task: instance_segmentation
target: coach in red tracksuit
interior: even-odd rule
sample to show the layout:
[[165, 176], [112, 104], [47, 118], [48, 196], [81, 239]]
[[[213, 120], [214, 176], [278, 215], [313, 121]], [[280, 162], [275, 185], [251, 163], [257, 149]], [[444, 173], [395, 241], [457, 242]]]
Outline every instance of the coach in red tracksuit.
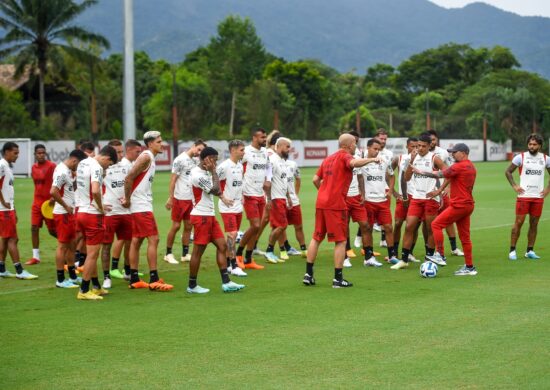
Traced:
[[465, 256], [465, 265], [454, 273], [458, 276], [469, 275], [476, 275], [477, 271], [473, 264], [472, 255], [472, 244], [470, 238], [470, 217], [473, 212], [475, 204], [472, 193], [476, 177], [476, 170], [474, 165], [469, 159], [469, 149], [467, 145], [463, 143], [458, 143], [448, 150], [452, 155], [456, 163], [443, 171], [433, 172], [416, 172], [430, 177], [437, 178], [444, 178], [445, 181], [439, 189], [429, 194], [437, 197], [446, 186], [450, 184], [450, 206], [441, 213], [431, 224], [435, 243], [439, 253], [444, 257], [444, 241], [443, 230], [445, 227], [456, 223], [458, 229], [459, 237], [462, 243]]

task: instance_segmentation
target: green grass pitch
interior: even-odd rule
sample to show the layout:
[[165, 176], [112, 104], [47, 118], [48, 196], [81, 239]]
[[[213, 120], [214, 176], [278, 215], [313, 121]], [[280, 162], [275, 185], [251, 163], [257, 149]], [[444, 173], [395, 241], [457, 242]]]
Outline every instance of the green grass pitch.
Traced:
[[[170, 214], [164, 209], [169, 174], [157, 174], [154, 184], [155, 212], [161, 235], [159, 251], [160, 276], [176, 286], [173, 292], [130, 291], [124, 281], [114, 280], [111, 295], [101, 302], [76, 301], [76, 291], [55, 289], [54, 240], [41, 230], [42, 265], [27, 268], [41, 277], [37, 281], [0, 280], [0, 346], [3, 357], [0, 385], [1, 389], [148, 388], [462, 388], [550, 388], [550, 319], [550, 249], [548, 244], [550, 211], [546, 208], [541, 219], [536, 250], [543, 258], [538, 261], [523, 259], [511, 263], [507, 258], [510, 229], [514, 216], [515, 196], [504, 176], [505, 163], [479, 163], [475, 190], [476, 204], [472, 229], [475, 263], [480, 274], [475, 277], [455, 277], [452, 272], [462, 265], [463, 258], [449, 257], [449, 263], [434, 280], [421, 279], [417, 266], [401, 271], [391, 271], [386, 263], [381, 269], [363, 268], [358, 258], [344, 276], [356, 284], [352, 289], [332, 290], [332, 246], [324, 243], [316, 267], [317, 286], [308, 289], [300, 283], [305, 269], [303, 258], [293, 258], [285, 264], [271, 265], [257, 258], [267, 269], [253, 272], [243, 280], [247, 289], [235, 294], [222, 294], [219, 274], [210, 248], [204, 256], [198, 282], [212, 291], [205, 296], [190, 296], [186, 292], [188, 265], [169, 265], [162, 261]], [[30, 179], [17, 179], [15, 184], [22, 260], [30, 258], [30, 207], [33, 188]], [[316, 192], [311, 182], [314, 169], [304, 169], [301, 197], [307, 238], [311, 237]], [[518, 255], [525, 253], [526, 227], [518, 244]], [[288, 235], [295, 244], [293, 229]], [[266, 233], [260, 243], [265, 248]], [[419, 242], [417, 256], [423, 252]], [[6, 265], [13, 271], [9, 258]], [[179, 254], [180, 244], [173, 248]]]

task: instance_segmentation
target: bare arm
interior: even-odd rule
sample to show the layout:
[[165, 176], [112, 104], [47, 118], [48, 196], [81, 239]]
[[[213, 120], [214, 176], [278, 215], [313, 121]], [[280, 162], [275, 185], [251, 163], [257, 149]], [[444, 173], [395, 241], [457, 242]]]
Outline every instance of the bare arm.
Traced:
[[69, 214], [73, 214], [73, 209], [72, 207], [67, 205], [65, 201], [63, 199], [60, 193], [58, 188], [56, 186], [52, 186], [50, 192], [51, 197], [65, 209]]
[[169, 197], [165, 205], [166, 209], [169, 210], [171, 209], [173, 205], [174, 197], [175, 185], [178, 178], [178, 174], [172, 173], [170, 178], [169, 189]]
[[322, 181], [322, 179], [316, 175], [315, 174], [312, 181], [317, 190], [319, 189]]
[[130, 200], [133, 186], [134, 182], [138, 175], [145, 171], [149, 166], [151, 162], [148, 154], [141, 154], [137, 159], [134, 165], [128, 174], [125, 179], [124, 186], [124, 202], [122, 203], [123, 207], [128, 208], [130, 207]]
[[370, 163], [378, 163], [382, 160], [378, 157], [375, 158], [366, 158], [352, 159], [350, 162], [350, 167], [353, 168], [359, 168], [366, 165]]
[[361, 200], [364, 201], [365, 197], [365, 191], [364, 178], [362, 174], [358, 174], [357, 177], [359, 187], [360, 197], [361, 195]]
[[505, 175], [515, 192], [519, 194], [523, 194], [525, 191], [521, 186], [516, 183], [513, 177], [513, 173], [517, 168], [516, 164], [511, 163], [508, 167], [505, 172]]
[[11, 208], [11, 204], [6, 202], [5, 201], [5, 200], [1, 191], [0, 192], [0, 204], [1, 204], [6, 208]]
[[300, 177], [296, 177], [295, 180], [295, 191], [298, 196], [300, 191], [301, 185], [301, 179]]
[[93, 200], [96, 202], [96, 208], [103, 214], [106, 212], [102, 203], [102, 197], [101, 186], [99, 182], [97, 182], [93, 181], [92, 183], [91, 181], [91, 191]]

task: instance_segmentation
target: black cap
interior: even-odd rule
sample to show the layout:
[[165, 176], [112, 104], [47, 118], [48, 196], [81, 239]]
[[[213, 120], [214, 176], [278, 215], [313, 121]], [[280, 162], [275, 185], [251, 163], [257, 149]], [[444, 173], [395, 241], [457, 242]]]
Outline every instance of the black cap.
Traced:
[[469, 154], [469, 148], [466, 144], [462, 143], [457, 143], [451, 148], [450, 148], [446, 150], [450, 153], [457, 152], [464, 152], [465, 154]]

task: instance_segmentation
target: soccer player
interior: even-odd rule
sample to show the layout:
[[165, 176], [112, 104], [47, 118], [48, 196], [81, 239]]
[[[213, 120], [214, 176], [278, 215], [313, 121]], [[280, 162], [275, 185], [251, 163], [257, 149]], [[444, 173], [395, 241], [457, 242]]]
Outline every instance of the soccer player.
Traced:
[[191, 180], [195, 202], [191, 215], [191, 220], [194, 230], [194, 242], [190, 265], [190, 271], [187, 292], [201, 294], [208, 293], [209, 289], [198, 286], [197, 281], [201, 258], [208, 244], [213, 243], [216, 248], [216, 259], [222, 279], [222, 291], [227, 292], [235, 292], [246, 286], [231, 282], [226, 264], [226, 244], [223, 233], [215, 216], [213, 196], [220, 196], [222, 192], [219, 178], [216, 171], [216, 162], [219, 154], [213, 147], [206, 147], [201, 152], [199, 165], [191, 170]]
[[[246, 215], [250, 225], [240, 240], [236, 255], [238, 264], [240, 268], [261, 270], [264, 266], [257, 264], [252, 258], [252, 254], [256, 239], [261, 227], [261, 219], [266, 205], [265, 190], [269, 185], [267, 181], [269, 168], [267, 152], [265, 148], [267, 136], [265, 130], [261, 128], [255, 128], [252, 132], [252, 139], [251, 144], [245, 147], [245, 153], [242, 161], [244, 169], [243, 194], [243, 204]], [[242, 255], [245, 247], [246, 249], [244, 260]]]
[[[173, 289], [172, 285], [166, 283], [159, 277], [157, 269], [157, 254], [159, 238], [157, 226], [153, 212], [153, 203], [152, 184], [156, 170], [155, 156], [163, 151], [161, 134], [157, 131], [149, 131], [144, 134], [144, 142], [147, 149], [140, 154], [126, 177], [124, 186], [125, 194], [123, 206], [130, 209], [132, 217], [132, 240], [129, 253], [130, 259], [130, 277], [129, 286], [134, 289], [147, 288], [152, 291], [169, 291]], [[149, 283], [140, 280], [138, 272], [140, 246], [147, 237], [147, 257], [150, 275]]]
[[472, 255], [472, 244], [470, 238], [470, 217], [474, 210], [474, 201], [472, 193], [476, 177], [476, 170], [474, 165], [469, 159], [469, 149], [467, 145], [463, 143], [459, 143], [447, 151], [451, 154], [456, 162], [451, 166], [445, 169], [434, 172], [422, 170], [416, 167], [414, 169], [414, 173], [432, 178], [443, 178], [447, 179], [444, 185], [432, 193], [432, 196], [441, 194], [446, 186], [450, 183], [450, 203], [448, 207], [434, 219], [431, 225], [435, 243], [439, 253], [444, 257], [444, 242], [443, 229], [447, 226], [456, 223], [460, 239], [464, 249], [465, 265], [453, 274], [458, 276], [477, 275], [477, 271], [473, 264]]
[[[107, 169], [107, 173], [104, 180], [105, 190], [105, 203], [112, 205], [112, 210], [107, 213], [105, 218], [106, 232], [104, 239], [102, 251], [102, 259], [104, 274], [104, 279], [103, 288], [107, 288], [111, 282], [110, 278], [123, 279], [129, 280], [130, 276], [129, 251], [132, 237], [132, 217], [129, 209], [123, 207], [121, 202], [124, 197], [124, 182], [134, 163], [141, 151], [141, 144], [138, 140], [128, 139], [125, 144], [125, 150], [124, 157], [122, 157], [122, 144], [118, 145], [119, 140], [115, 140], [110, 142], [117, 152], [118, 162]], [[118, 268], [120, 257], [124, 250], [124, 274], [122, 274]], [[111, 246], [112, 250], [111, 266], [109, 271], [109, 258], [111, 255]], [[117, 237], [117, 241], [114, 241], [115, 232]], [[109, 274], [109, 278], [107, 278], [107, 270]]]
[[[388, 262], [395, 264], [399, 261], [396, 256], [393, 239], [393, 232], [391, 212], [390, 208], [391, 196], [398, 196], [394, 189], [394, 174], [389, 162], [383, 157], [378, 164], [367, 164], [361, 168], [365, 188], [364, 190], [365, 198], [364, 207], [366, 208], [368, 216], [367, 233], [369, 236], [369, 241], [372, 246], [372, 227], [375, 221], [378, 221], [387, 235]], [[376, 137], [367, 141], [367, 158], [374, 158], [378, 157], [381, 147], [381, 143]], [[373, 246], [365, 247], [365, 258], [364, 265], [382, 266], [374, 259], [373, 251]], [[387, 187], [391, 191], [386, 191]]]
[[[382, 266], [372, 254], [372, 235], [369, 236], [368, 215], [364, 204], [365, 198], [365, 192], [364, 177], [360, 168], [353, 169], [353, 176], [346, 197], [346, 202], [348, 215], [351, 220], [359, 225], [359, 230], [361, 237], [361, 241], [363, 248], [363, 252], [365, 256], [364, 261], [364, 265], [377, 267]], [[350, 257], [355, 257], [355, 254], [350, 247], [346, 252], [346, 257], [344, 261], [344, 267], [348, 268], [352, 267]], [[348, 132], [355, 138], [356, 146], [359, 141], [359, 134], [355, 131]], [[354, 156], [357, 159], [362, 157], [362, 153], [357, 146]]]
[[[517, 194], [516, 209], [516, 218], [511, 233], [511, 240], [509, 258], [511, 260], [517, 260], [516, 247], [517, 241], [520, 235], [522, 226], [525, 220], [527, 214], [529, 214], [529, 225], [527, 249], [524, 257], [531, 259], [539, 259], [540, 257], [535, 253], [534, 249], [537, 233], [538, 223], [542, 212], [544, 199], [550, 192], [550, 183], [544, 188], [544, 182], [545, 170], [550, 173], [550, 160], [547, 155], [541, 152], [543, 144], [543, 138], [538, 134], [530, 134], [527, 139], [527, 147], [528, 151], [519, 154], [514, 157], [510, 166], [506, 169], [505, 174], [511, 186]], [[513, 172], [519, 167], [520, 176], [520, 183], [518, 184], [514, 181]]]
[[287, 210], [292, 207], [292, 201], [290, 197], [289, 189], [287, 161], [289, 154], [291, 143], [290, 139], [283, 137], [279, 137], [276, 142], [275, 151], [270, 157], [271, 171], [271, 185], [267, 192], [267, 205], [266, 209], [269, 210], [270, 224], [272, 228], [268, 241], [268, 245], [265, 256], [268, 262], [275, 264], [281, 262], [285, 262], [285, 259], [279, 258], [274, 254], [274, 245], [284, 234], [288, 225]]
[[[23, 269], [20, 259], [18, 247], [18, 238], [16, 225], [17, 219], [14, 203], [14, 176], [11, 168], [11, 164], [15, 163], [19, 155], [19, 148], [17, 144], [13, 142], [6, 142], [2, 148], [2, 154], [3, 158], [0, 161], [0, 277], [11, 278], [15, 277], [19, 279], [29, 280], [38, 278], [38, 276], [34, 275]], [[8, 252], [10, 255], [16, 271], [15, 275], [6, 269], [5, 262]]]
[[289, 255], [300, 255], [303, 257], [307, 257], [307, 249], [305, 243], [305, 238], [303, 228], [302, 214], [299, 196], [301, 185], [301, 177], [299, 168], [295, 161], [287, 159], [289, 191], [292, 207], [288, 204], [287, 216], [288, 224], [294, 226], [296, 240], [297, 240], [300, 246], [300, 252], [291, 247], [287, 239], [283, 244], [286, 250]]
[[435, 246], [431, 226], [431, 224], [437, 215], [440, 207], [439, 198], [438, 196], [431, 197], [431, 193], [437, 189], [437, 179], [420, 174], [414, 172], [414, 168], [425, 171], [444, 170], [447, 166], [440, 158], [433, 153], [429, 151], [431, 140], [429, 134], [423, 134], [419, 137], [417, 150], [412, 152], [410, 162], [405, 173], [405, 181], [412, 181], [413, 189], [406, 220], [406, 226], [402, 248], [402, 259], [390, 268], [395, 270], [407, 268], [410, 260], [409, 257], [414, 239], [415, 231], [422, 219], [428, 228], [426, 255], [426, 260], [431, 261], [442, 266], [446, 265], [445, 258], [441, 256], [435, 256]]
[[222, 192], [218, 204], [218, 208], [224, 224], [224, 228], [226, 235], [227, 255], [226, 253], [227, 267], [233, 276], [248, 276], [237, 264], [236, 259], [236, 241], [238, 232], [241, 224], [243, 211], [242, 198], [243, 174], [243, 164], [239, 161], [243, 158], [245, 147], [244, 142], [237, 140], [233, 140], [228, 143], [229, 154], [229, 158], [223, 162], [217, 167], [216, 171], [220, 181], [220, 187]]
[[[75, 201], [75, 174], [78, 164], [88, 156], [79, 149], [75, 149], [70, 153], [68, 158], [56, 166], [53, 175], [53, 182], [50, 190], [50, 194], [55, 203], [53, 214], [58, 243], [55, 256], [56, 260], [56, 274], [57, 276], [56, 287], [63, 288], [77, 288], [79, 281], [77, 277], [74, 263], [74, 259], [76, 232], [76, 225], [74, 213]], [[69, 279], [65, 279], [64, 270], [65, 262], [69, 275]]]
[[[376, 133], [374, 138], [376, 138], [380, 143], [381, 149], [379, 153], [379, 157], [384, 160], [387, 164], [391, 166], [391, 162], [393, 158], [393, 152], [386, 147], [387, 142], [389, 134], [384, 128], [379, 128]], [[377, 230], [381, 231], [381, 236], [380, 247], [387, 247], [386, 233], [385, 229], [381, 229], [378, 219], [373, 227], [376, 231]]]
[[[442, 160], [445, 164], [450, 165], [452, 164], [452, 159], [448, 152], [444, 149], [439, 146], [439, 136], [436, 130], [428, 130], [427, 133], [430, 134], [431, 142], [430, 148], [430, 152], [432, 152]], [[463, 251], [457, 247], [456, 238], [456, 231], [454, 225], [450, 223], [446, 228], [447, 235], [451, 246], [451, 254], [457, 256], [464, 256]], [[445, 190], [442, 194], [442, 202], [443, 206], [440, 210], [440, 214], [449, 204], [449, 195]]]
[[315, 285], [314, 272], [313, 268], [320, 244], [328, 234], [328, 242], [335, 242], [334, 257], [335, 272], [333, 282], [333, 288], [342, 288], [351, 287], [353, 284], [343, 279], [343, 262], [345, 257], [346, 241], [348, 234], [348, 222], [346, 198], [353, 174], [353, 169], [364, 166], [369, 163], [380, 163], [380, 158], [357, 159], [353, 157], [356, 147], [355, 137], [349, 134], [343, 134], [338, 138], [339, 150], [325, 159], [314, 176], [313, 183], [318, 190], [318, 194], [316, 202], [315, 230], [307, 251], [306, 273], [303, 279], [304, 285], [308, 286]]
[[31, 208], [31, 239], [33, 248], [32, 251], [32, 258], [24, 264], [29, 265], [40, 264], [39, 233], [40, 229], [45, 221], [48, 232], [51, 236], [56, 237], [56, 233], [54, 221], [50, 219], [44, 218], [41, 211], [41, 207], [44, 202], [48, 200], [52, 206], [54, 202], [50, 195], [50, 190], [52, 185], [53, 173], [57, 165], [47, 159], [46, 150], [44, 144], [37, 144], [34, 149], [34, 155], [36, 162], [32, 165], [31, 174], [35, 188], [33, 202]]
[[[104, 204], [102, 187], [104, 170], [117, 162], [117, 154], [115, 149], [110, 146], [104, 146], [97, 156], [84, 159], [77, 165], [77, 192], [80, 202], [78, 213], [76, 217], [76, 223], [82, 233], [85, 244], [87, 256], [83, 271], [81, 287], [77, 295], [78, 300], [102, 300], [104, 295], [108, 295], [108, 291], [102, 288], [97, 277], [97, 262], [105, 230], [105, 223], [104, 219], [105, 213], [112, 207]], [[93, 286], [90, 291], [90, 282]]]
[[[395, 219], [393, 231], [394, 245], [394, 253], [399, 253], [399, 243], [401, 239], [401, 228], [406, 219], [411, 196], [413, 191], [412, 182], [404, 180], [404, 174], [409, 164], [412, 151], [417, 149], [418, 138], [414, 137], [407, 138], [407, 153], [394, 157], [392, 164], [392, 169], [398, 171], [397, 181], [398, 183], [398, 195], [396, 199], [396, 205], [394, 213], [394, 219]], [[418, 230], [417, 228], [409, 256], [409, 260], [415, 262], [419, 262], [412, 254], [418, 235]]]
[[167, 237], [166, 254], [163, 259], [170, 264], [179, 264], [172, 252], [172, 248], [176, 234], [179, 230], [183, 220], [184, 228], [182, 235], [182, 251], [181, 262], [190, 261], [189, 248], [192, 226], [190, 222], [190, 213], [193, 207], [193, 198], [192, 189], [190, 181], [190, 172], [197, 164], [195, 160], [206, 145], [203, 141], [199, 139], [185, 152], [181, 153], [173, 162], [172, 171], [169, 187], [169, 197], [165, 205], [166, 209], [171, 211], [172, 224]]

